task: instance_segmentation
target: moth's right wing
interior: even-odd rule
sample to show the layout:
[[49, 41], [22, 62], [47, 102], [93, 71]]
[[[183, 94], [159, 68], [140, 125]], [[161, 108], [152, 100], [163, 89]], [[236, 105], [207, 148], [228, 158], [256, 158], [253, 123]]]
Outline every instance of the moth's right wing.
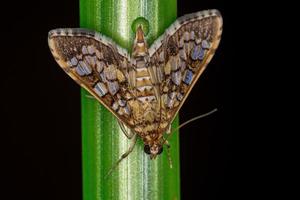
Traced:
[[84, 88], [117, 117], [120, 120], [128, 126], [132, 128], [134, 124], [132, 120], [130, 107], [126, 102], [133, 97], [130, 91], [130, 87], [128, 82], [129, 56], [128, 52], [117, 45], [110, 39], [94, 31], [83, 29], [56, 29], [49, 32], [48, 41], [50, 49], [56, 61], [66, 73], [80, 85]]

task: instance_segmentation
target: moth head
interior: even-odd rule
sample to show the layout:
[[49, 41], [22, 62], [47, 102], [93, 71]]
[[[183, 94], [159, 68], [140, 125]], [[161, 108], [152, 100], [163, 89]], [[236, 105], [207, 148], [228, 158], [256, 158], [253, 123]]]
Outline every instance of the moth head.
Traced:
[[157, 155], [161, 154], [163, 152], [163, 148], [160, 144], [146, 145], [148, 144], [144, 145], [144, 152], [147, 154], [149, 154], [151, 159], [155, 159]]
[[148, 53], [147, 46], [144, 35], [144, 33], [141, 26], [138, 26], [137, 30], [136, 31], [136, 35], [133, 48], [133, 53], [131, 54], [135, 57], [145, 56]]

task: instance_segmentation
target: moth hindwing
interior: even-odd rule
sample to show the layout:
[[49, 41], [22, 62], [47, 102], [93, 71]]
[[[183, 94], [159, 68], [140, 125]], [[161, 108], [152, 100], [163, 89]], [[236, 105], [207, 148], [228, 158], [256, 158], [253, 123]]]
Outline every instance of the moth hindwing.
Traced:
[[148, 48], [141, 25], [137, 30], [131, 55], [109, 38], [94, 31], [83, 29], [58, 29], [50, 31], [48, 40], [50, 49], [55, 59], [68, 75], [84, 88], [109, 110], [123, 123], [140, 136], [143, 140], [148, 153], [154, 157], [161, 152], [163, 135], [170, 125], [191, 90], [213, 56], [219, 43], [222, 31], [222, 18], [218, 10], [208, 10], [186, 15], [177, 20]]

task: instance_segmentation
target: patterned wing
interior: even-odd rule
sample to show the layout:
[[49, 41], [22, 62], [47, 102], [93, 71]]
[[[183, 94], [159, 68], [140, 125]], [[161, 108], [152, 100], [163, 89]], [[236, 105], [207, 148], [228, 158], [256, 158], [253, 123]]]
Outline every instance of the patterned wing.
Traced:
[[173, 23], [165, 32], [162, 36], [155, 41], [153, 45], [149, 48], [149, 52], [151, 64], [149, 68], [153, 78], [160, 88], [161, 110], [161, 127], [166, 128], [173, 120], [196, 82], [212, 58], [219, 43], [222, 31], [222, 18], [220, 14], [217, 10], [208, 10], [183, 16]]
[[127, 101], [132, 98], [127, 80], [128, 74], [129, 57], [127, 51], [119, 47], [110, 39], [96, 32], [83, 29], [57, 29], [49, 32], [48, 42], [51, 51], [56, 61], [68, 75], [89, 92], [118, 118], [128, 126], [132, 128], [133, 124], [130, 117], [131, 113], [130, 107], [127, 105]]

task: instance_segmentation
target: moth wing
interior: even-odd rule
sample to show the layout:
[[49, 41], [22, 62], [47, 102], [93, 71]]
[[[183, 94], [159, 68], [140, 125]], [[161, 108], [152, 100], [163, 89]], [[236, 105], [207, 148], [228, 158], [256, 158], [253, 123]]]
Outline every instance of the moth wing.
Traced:
[[128, 52], [117, 45], [110, 39], [96, 32], [84, 29], [56, 29], [49, 32], [48, 43], [51, 51], [55, 59], [62, 69], [74, 80], [81, 86], [84, 88], [109, 110], [120, 120], [129, 127], [134, 126], [130, 116], [131, 112], [129, 105], [127, 105], [127, 100], [132, 98], [129, 88], [128, 81], [128, 74], [129, 60]]
[[156, 84], [159, 85], [159, 93], [161, 101], [161, 125], [162, 129], [166, 130], [168, 126], [173, 120], [196, 82], [212, 58], [219, 44], [222, 31], [222, 18], [218, 10], [207, 10], [200, 12], [189, 14], [179, 18], [166, 30], [164, 34], [157, 39], [149, 49], [150, 60], [151, 62], [149, 69]]

